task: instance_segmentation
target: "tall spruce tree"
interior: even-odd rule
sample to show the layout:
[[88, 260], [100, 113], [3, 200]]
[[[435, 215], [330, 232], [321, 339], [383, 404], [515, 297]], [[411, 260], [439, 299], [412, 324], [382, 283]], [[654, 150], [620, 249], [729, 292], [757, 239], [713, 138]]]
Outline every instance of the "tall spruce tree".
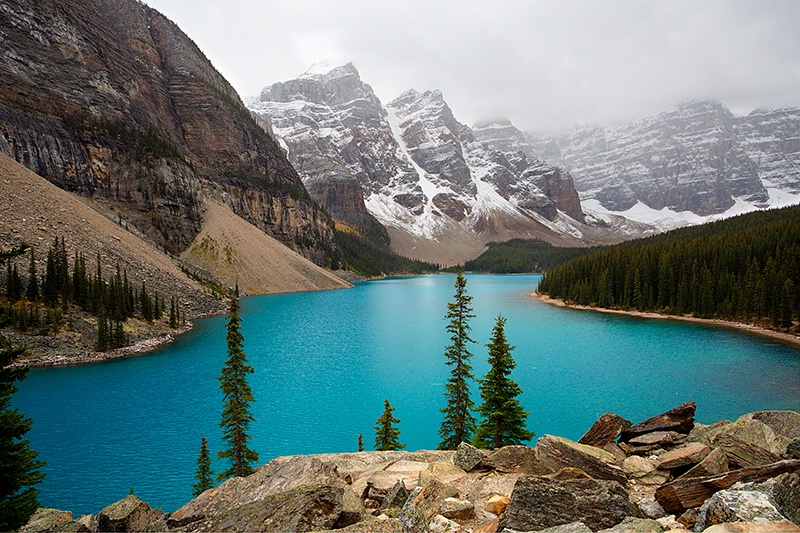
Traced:
[[33, 248], [30, 248], [30, 254], [29, 273], [28, 284], [26, 290], [26, 296], [28, 300], [35, 301], [39, 296], [39, 285]]
[[193, 497], [196, 497], [205, 491], [213, 487], [213, 474], [212, 465], [209, 453], [207, 439], [202, 435], [200, 449], [197, 460], [197, 464], [196, 477], [197, 481], [193, 486]]
[[475, 446], [481, 448], [498, 448], [509, 445], [516, 445], [533, 438], [534, 434], [525, 429], [527, 416], [517, 398], [522, 392], [518, 384], [509, 377], [516, 364], [511, 353], [514, 348], [507, 342], [504, 329], [506, 318], [498, 316], [493, 330], [490, 344], [488, 344], [490, 369], [483, 380], [480, 380], [480, 392], [482, 403], [477, 410], [482, 417], [473, 440]]
[[375, 441], [375, 449], [378, 451], [384, 451], [397, 450], [405, 448], [405, 444], [400, 444], [399, 439], [399, 430], [393, 424], [398, 424], [402, 421], [397, 419], [392, 414], [395, 409], [390, 404], [389, 399], [384, 399], [384, 412], [377, 420], [374, 428], [376, 432]]
[[229, 448], [218, 452], [218, 458], [229, 461], [230, 467], [217, 476], [218, 481], [233, 476], [246, 476], [254, 471], [254, 466], [258, 461], [258, 453], [247, 446], [251, 437], [248, 432], [249, 426], [256, 421], [250, 410], [250, 404], [255, 400], [246, 378], [247, 374], [255, 372], [253, 367], [249, 365], [243, 348], [244, 338], [241, 331], [240, 309], [236, 296], [232, 297], [226, 325], [228, 354], [219, 380], [224, 402], [220, 425], [223, 429], [223, 439]]
[[38, 453], [30, 448], [30, 441], [23, 438], [30, 429], [33, 421], [25, 418], [18, 410], [11, 408], [11, 396], [18, 390], [14, 382], [24, 380], [28, 368], [8, 366], [25, 350], [21, 348], [9, 348], [4, 339], [0, 336], [0, 531], [13, 531], [26, 524], [34, 512], [39, 506], [38, 491], [34, 486], [43, 480], [45, 474], [39, 471], [45, 463], [37, 459]]
[[451, 375], [446, 385], [447, 406], [440, 411], [445, 415], [439, 431], [439, 436], [443, 439], [439, 445], [439, 449], [456, 449], [461, 442], [470, 442], [475, 430], [475, 419], [472, 412], [474, 405], [470, 397], [470, 382], [474, 379], [469, 361], [472, 356], [467, 344], [476, 342], [469, 337], [470, 330], [469, 319], [474, 317], [471, 305], [472, 297], [466, 293], [466, 278], [459, 272], [456, 279], [454, 301], [449, 303], [446, 318], [450, 320], [447, 329], [451, 336], [451, 343], [445, 350], [446, 364], [451, 366]]

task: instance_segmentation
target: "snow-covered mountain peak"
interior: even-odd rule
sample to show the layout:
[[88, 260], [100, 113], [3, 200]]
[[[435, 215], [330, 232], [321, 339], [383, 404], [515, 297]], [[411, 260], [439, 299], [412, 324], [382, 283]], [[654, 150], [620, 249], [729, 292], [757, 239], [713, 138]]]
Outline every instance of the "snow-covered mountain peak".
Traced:
[[[357, 203], [389, 229], [396, 249], [409, 255], [448, 264], [475, 256], [487, 241], [518, 237], [538, 237], [564, 244], [579, 244], [585, 229], [578, 199], [570, 174], [523, 153], [510, 152], [498, 137], [490, 142], [478, 141], [472, 129], [458, 121], [439, 90], [418, 91], [411, 88], [384, 106], [351, 64], [338, 67], [316, 67], [299, 78], [267, 86], [249, 108], [270, 124], [310, 191], [336, 218], [360, 226], [366, 216], [352, 217]], [[452, 257], [442, 257], [443, 249], [457, 254]]]

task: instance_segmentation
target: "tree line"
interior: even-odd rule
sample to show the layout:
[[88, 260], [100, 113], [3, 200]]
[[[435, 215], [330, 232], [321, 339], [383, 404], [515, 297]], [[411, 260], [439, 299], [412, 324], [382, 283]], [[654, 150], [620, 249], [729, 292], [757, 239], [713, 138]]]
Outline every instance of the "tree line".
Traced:
[[664, 234], [614, 246], [584, 257], [580, 257], [548, 271], [539, 283], [538, 291], [571, 303], [609, 308], [630, 309], [740, 321], [754, 321], [788, 330], [800, 316], [800, 205], [783, 209], [752, 213], [701, 226], [680, 229]]
[[[54, 237], [46, 255], [45, 272], [40, 276], [37, 270], [37, 263], [34, 249], [26, 246], [21, 247], [28, 255], [27, 276], [21, 275], [16, 260], [6, 260], [5, 285], [5, 298], [0, 304], [0, 325], [12, 325], [23, 331], [35, 328], [41, 335], [58, 331], [63, 324], [63, 315], [73, 305], [97, 318], [97, 334], [96, 349], [102, 351], [127, 345], [129, 341], [123, 325], [130, 318], [137, 317], [149, 323], [160, 320], [167, 314], [166, 301], [157, 291], [151, 292], [144, 281], [137, 287], [128, 279], [127, 271], [117, 266], [115, 272], [105, 277], [98, 252], [93, 270], [88, 267], [85, 254], [75, 250], [71, 263], [67, 252], [64, 238]], [[169, 326], [174, 329], [186, 322], [179, 302], [173, 295], [169, 303]]]
[[598, 251], [602, 247], [556, 247], [549, 243], [538, 239], [513, 239], [505, 242], [491, 242], [487, 244], [487, 248], [480, 256], [464, 263], [463, 267], [457, 267], [456, 270], [460, 270], [501, 274], [518, 273], [543, 272], [577, 257]]

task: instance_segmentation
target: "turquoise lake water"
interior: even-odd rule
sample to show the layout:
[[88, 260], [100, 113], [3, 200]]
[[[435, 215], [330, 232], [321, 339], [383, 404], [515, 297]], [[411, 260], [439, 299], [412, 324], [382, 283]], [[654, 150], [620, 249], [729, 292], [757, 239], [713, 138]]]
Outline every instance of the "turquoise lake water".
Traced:
[[[278, 455], [356, 451], [359, 432], [368, 450], [373, 448], [375, 420], [382, 414], [384, 397], [396, 408], [401, 440], [409, 450], [436, 448], [448, 371], [443, 354], [449, 341], [444, 314], [454, 292], [454, 274], [366, 281], [349, 290], [252, 297], [241, 301], [245, 350], [255, 371], [249, 378], [255, 397], [252, 447], [260, 453], [261, 464]], [[661, 320], [646, 320], [552, 307], [525, 295], [537, 285], [539, 276], [467, 275], [467, 293], [473, 296], [472, 351], [476, 378], [488, 371], [486, 346], [497, 314], [507, 316], [506, 333], [518, 365], [512, 376], [524, 390], [520, 401], [530, 414], [528, 428], [540, 436], [551, 433], [577, 440], [603, 412], [611, 411], [636, 422], [691, 400], [698, 404], [696, 419], [703, 424], [761, 409], [800, 409], [800, 349], [727, 329]], [[79, 513], [95, 513], [133, 491], [153, 506], [171, 512], [190, 500], [201, 436], [207, 436], [213, 457], [221, 447], [219, 421], [222, 401], [217, 379], [226, 355], [224, 316], [196, 321], [194, 330], [163, 349], [148, 355], [87, 366], [31, 370], [13, 404], [35, 421], [28, 437], [47, 465], [39, 503]], [[480, 401], [475, 385], [472, 400]]]

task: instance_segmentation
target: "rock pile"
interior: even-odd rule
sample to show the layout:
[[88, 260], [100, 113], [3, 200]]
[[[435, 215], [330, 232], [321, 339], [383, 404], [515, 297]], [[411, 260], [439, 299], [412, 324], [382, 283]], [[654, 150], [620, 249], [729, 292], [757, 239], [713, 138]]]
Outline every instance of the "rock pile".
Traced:
[[800, 413], [792, 411], [762, 411], [706, 426], [694, 423], [695, 405], [691, 402], [634, 425], [613, 413], [604, 414], [578, 442], [547, 434], [538, 440], [536, 447], [510, 446], [487, 452], [463, 443], [457, 451], [375, 452], [279, 457], [245, 478], [233, 478], [194, 499], [173, 513], [162, 514], [132, 495], [94, 515], [73, 520], [70, 513], [51, 509], [38, 511], [23, 531], [296, 531], [480, 533], [536, 531], [558, 532], [563, 531], [667, 531], [746, 532], [800, 531]]

